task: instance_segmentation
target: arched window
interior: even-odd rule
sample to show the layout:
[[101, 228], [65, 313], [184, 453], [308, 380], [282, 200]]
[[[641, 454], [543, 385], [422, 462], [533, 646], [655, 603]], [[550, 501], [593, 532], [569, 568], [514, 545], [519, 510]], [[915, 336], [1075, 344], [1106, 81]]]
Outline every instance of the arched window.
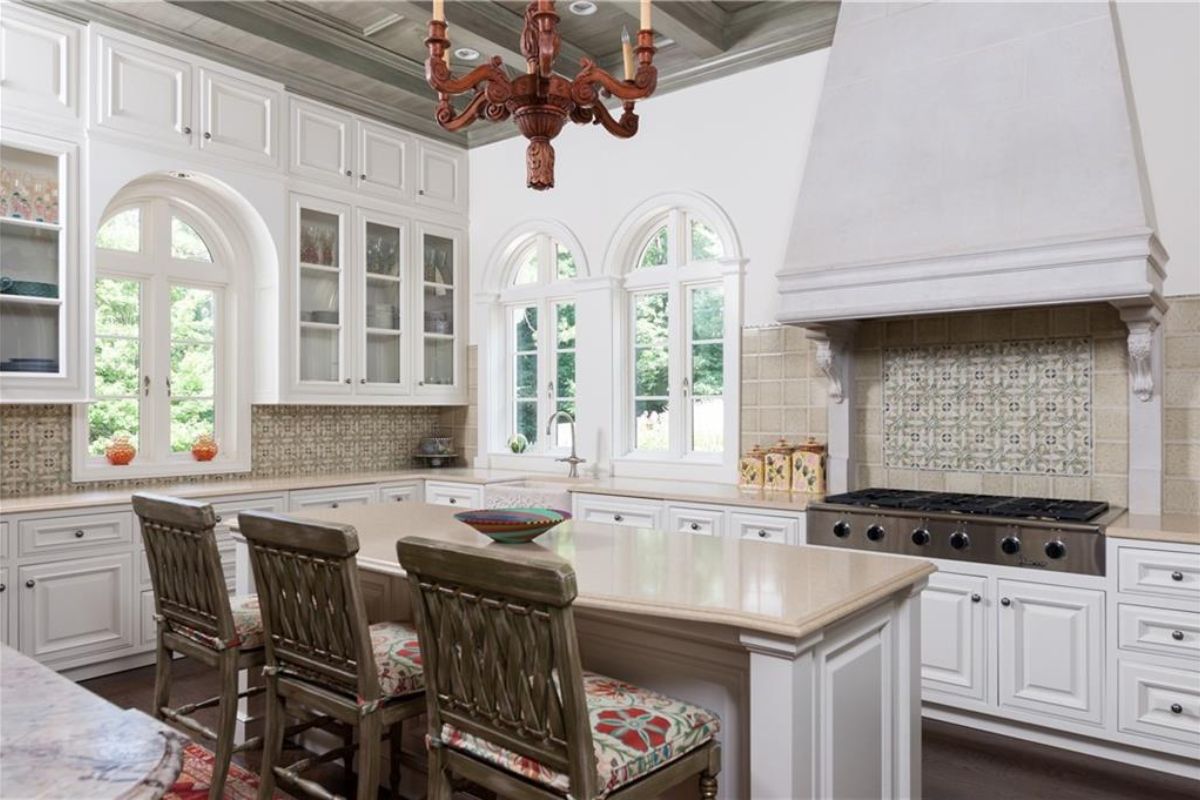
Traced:
[[505, 323], [505, 383], [502, 439], [513, 452], [543, 453], [571, 447], [571, 426], [561, 418], [547, 437], [546, 430], [551, 416], [560, 410], [576, 417], [576, 304], [572, 282], [579, 274], [576, 256], [572, 249], [547, 232], [521, 234], [509, 245], [500, 297]]
[[736, 401], [735, 379], [729, 374], [736, 369], [736, 350], [740, 324], [739, 281], [726, 279], [740, 271], [740, 260], [734, 256], [736, 244], [726, 222], [706, 217], [706, 210], [677, 205], [647, 209], [625, 227], [626, 243], [619, 267], [625, 271], [627, 334], [624, 410], [626, 450], [633, 457], [656, 459], [689, 458], [699, 462], [725, 463], [736, 448]]
[[[78, 477], [139, 477], [248, 468], [248, 455], [237, 439], [248, 430], [247, 407], [238, 402], [235, 360], [236, 316], [233, 255], [215, 222], [193, 203], [160, 194], [136, 193], [106, 215], [96, 235], [93, 337], [93, 400], [80, 413], [85, 433], [75, 454]], [[133, 461], [124, 467], [109, 464], [104, 453], [115, 437], [126, 435], [138, 452]], [[213, 435], [222, 450], [214, 461], [199, 462], [190, 451], [200, 435]]]

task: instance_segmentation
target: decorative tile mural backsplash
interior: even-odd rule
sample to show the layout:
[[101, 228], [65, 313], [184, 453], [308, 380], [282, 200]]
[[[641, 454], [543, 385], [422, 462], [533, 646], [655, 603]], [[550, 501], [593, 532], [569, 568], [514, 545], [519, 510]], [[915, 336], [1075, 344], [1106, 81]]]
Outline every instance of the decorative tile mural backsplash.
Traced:
[[883, 454], [886, 467], [1042, 475], [1089, 476], [1092, 471], [1092, 400], [1093, 354], [1091, 339], [1083, 337], [884, 348], [883, 353]]
[[[412, 468], [420, 438], [447, 429], [447, 410], [433, 407], [398, 407], [257, 405], [252, 408], [252, 471], [206, 476], [196, 481], [214, 482], [252, 478]], [[62, 492], [169, 484], [185, 480], [178, 477], [137, 481], [117, 480], [72, 484], [70, 463], [71, 407], [66, 405], [4, 405], [0, 407], [0, 444], [4, 448], [0, 468], [0, 498]]]

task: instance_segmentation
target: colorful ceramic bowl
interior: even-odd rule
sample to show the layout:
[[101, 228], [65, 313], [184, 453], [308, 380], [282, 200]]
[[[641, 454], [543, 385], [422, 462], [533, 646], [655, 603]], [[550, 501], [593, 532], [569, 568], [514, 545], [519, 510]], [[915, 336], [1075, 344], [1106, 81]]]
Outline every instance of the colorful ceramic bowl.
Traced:
[[545, 508], [506, 508], [504, 509], [484, 509], [461, 512], [454, 515], [456, 519], [468, 525], [499, 543], [508, 544], [517, 544], [529, 542], [562, 522], [571, 518], [571, 513]]

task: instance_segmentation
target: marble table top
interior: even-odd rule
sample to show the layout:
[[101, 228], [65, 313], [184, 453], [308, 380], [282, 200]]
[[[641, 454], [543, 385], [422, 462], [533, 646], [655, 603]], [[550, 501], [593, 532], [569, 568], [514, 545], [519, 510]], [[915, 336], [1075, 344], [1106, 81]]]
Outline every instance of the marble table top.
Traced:
[[186, 737], [136, 709], [122, 709], [15, 650], [0, 644], [0, 797], [25, 800], [29, 798], [69, 798], [149, 800], [162, 797], [180, 774]]
[[749, 632], [800, 638], [924, 581], [936, 569], [930, 561], [834, 548], [777, 544], [726, 537], [647, 530], [576, 520], [565, 522], [527, 545], [498, 545], [454, 518], [455, 508], [408, 502], [349, 506], [336, 509], [306, 509], [293, 516], [352, 525], [360, 542], [359, 567], [402, 575], [395, 548], [396, 540], [413, 535], [470, 545], [531, 559], [565, 559], [574, 566], [578, 587], [577, 607], [715, 624]]

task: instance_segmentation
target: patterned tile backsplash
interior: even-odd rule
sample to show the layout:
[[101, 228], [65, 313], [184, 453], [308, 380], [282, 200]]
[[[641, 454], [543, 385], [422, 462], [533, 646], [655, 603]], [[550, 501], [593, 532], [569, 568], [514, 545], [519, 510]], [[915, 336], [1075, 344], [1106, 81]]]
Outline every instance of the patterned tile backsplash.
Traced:
[[[433, 407], [261, 406], [252, 408], [252, 472], [204, 476], [203, 481], [241, 480], [250, 477], [278, 477], [312, 474], [411, 468], [419, 440], [444, 428], [447, 410]], [[0, 442], [4, 451], [0, 466], [0, 497], [9, 497], [179, 482], [180, 478], [139, 481], [72, 482], [70, 462], [71, 405], [4, 405], [0, 407]]]
[[883, 465], [890, 468], [1075, 476], [1090, 476], [1092, 469], [1092, 394], [1093, 352], [1090, 338], [1073, 338], [929, 345], [883, 349]]

